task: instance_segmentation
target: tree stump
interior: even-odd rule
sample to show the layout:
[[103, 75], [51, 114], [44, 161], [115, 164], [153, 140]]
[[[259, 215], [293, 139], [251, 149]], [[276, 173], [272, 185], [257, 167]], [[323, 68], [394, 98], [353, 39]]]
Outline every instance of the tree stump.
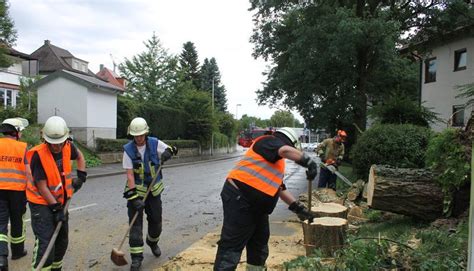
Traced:
[[330, 202], [332, 203], [320, 203], [316, 206], [313, 206], [311, 209], [312, 215], [313, 213], [316, 218], [323, 217], [337, 217], [346, 219], [347, 218], [348, 208], [340, 204]]
[[441, 189], [435, 182], [433, 175], [430, 170], [422, 169], [396, 168], [388, 166], [374, 165], [370, 168], [367, 192], [367, 203], [372, 208], [410, 216], [425, 220], [432, 220], [441, 216], [443, 211], [443, 194]]
[[307, 220], [302, 223], [303, 227], [304, 241], [307, 256], [313, 255], [315, 249], [320, 249], [324, 256], [332, 257], [335, 251], [343, 247], [345, 241], [347, 226], [348, 224], [346, 219], [335, 217], [323, 217], [319, 218], [315, 218], [310, 225]]

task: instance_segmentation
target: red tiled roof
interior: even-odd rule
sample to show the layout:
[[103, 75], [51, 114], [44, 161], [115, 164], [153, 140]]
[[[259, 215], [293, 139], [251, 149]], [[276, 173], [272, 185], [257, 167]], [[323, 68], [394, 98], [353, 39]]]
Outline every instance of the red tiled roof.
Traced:
[[97, 73], [96, 72], [96, 76], [106, 81], [111, 84], [116, 86], [124, 90], [124, 84], [119, 81], [122, 81], [114, 72], [109, 69], [105, 67]]

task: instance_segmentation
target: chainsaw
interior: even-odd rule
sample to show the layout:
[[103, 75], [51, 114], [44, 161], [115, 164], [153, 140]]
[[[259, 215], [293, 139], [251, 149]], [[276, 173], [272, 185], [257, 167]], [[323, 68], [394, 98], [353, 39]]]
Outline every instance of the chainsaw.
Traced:
[[332, 173], [339, 177], [342, 181], [346, 183], [347, 185], [352, 186], [352, 183], [343, 175], [338, 171], [334, 165], [335, 163], [335, 161], [331, 159], [329, 159], [325, 162], [327, 163], [321, 163], [321, 167], [322, 167], [328, 170]]

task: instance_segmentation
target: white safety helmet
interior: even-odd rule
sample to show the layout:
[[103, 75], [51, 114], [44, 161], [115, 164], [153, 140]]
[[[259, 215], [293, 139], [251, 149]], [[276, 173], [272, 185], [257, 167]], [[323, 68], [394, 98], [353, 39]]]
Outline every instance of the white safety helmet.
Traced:
[[149, 127], [145, 119], [140, 117], [135, 117], [131, 122], [128, 128], [128, 134], [132, 135], [133, 136], [138, 136], [146, 134], [149, 132]]
[[20, 132], [26, 128], [29, 124], [28, 120], [23, 118], [17, 117], [15, 118], [10, 118], [6, 119], [1, 123], [4, 124], [9, 124], [15, 127], [18, 132]]
[[53, 116], [49, 118], [48, 118], [44, 126], [42, 131], [42, 135], [45, 141], [51, 144], [60, 144], [64, 142], [69, 136], [69, 130], [66, 123], [64, 119], [58, 116]]
[[300, 149], [301, 149], [299, 139], [294, 129], [290, 127], [283, 127], [278, 129], [275, 131], [283, 134], [288, 138], [295, 148]]

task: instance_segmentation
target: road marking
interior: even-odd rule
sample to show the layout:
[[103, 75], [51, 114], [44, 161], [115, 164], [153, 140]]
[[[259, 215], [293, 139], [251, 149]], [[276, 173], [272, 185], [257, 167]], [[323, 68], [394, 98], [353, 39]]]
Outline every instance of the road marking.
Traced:
[[[90, 204], [83, 206], [78, 207], [70, 209], [69, 208], [69, 212], [71, 212], [87, 208], [92, 207], [97, 205], [97, 203], [94, 203]], [[31, 219], [26, 219], [25, 222], [27, 222], [31, 221]]]

